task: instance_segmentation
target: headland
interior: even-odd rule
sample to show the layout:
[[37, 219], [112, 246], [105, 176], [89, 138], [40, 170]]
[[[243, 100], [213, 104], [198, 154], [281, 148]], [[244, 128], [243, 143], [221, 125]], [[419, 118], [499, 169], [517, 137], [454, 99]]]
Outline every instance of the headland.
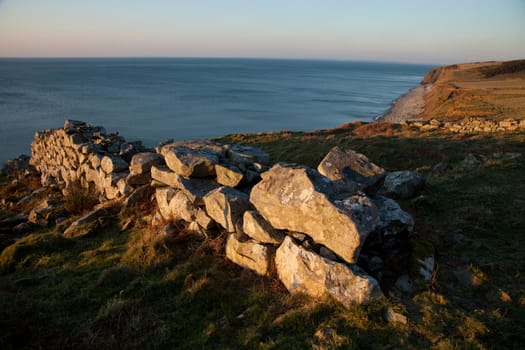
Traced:
[[438, 119], [442, 121], [456, 121], [471, 117], [499, 120], [510, 118], [515, 119], [525, 119], [525, 60], [516, 60], [503, 62], [486, 62], [455, 64], [436, 68], [427, 73], [421, 82], [421, 86], [417, 87], [395, 101], [390, 111], [378, 119], [395, 123], [403, 120], [421, 120]]

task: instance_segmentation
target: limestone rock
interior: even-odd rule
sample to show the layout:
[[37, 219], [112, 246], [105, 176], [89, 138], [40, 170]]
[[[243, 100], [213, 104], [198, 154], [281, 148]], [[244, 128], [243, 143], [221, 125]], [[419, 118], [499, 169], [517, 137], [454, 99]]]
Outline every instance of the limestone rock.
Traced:
[[108, 213], [107, 208], [103, 207], [99, 207], [82, 217], [73, 222], [63, 233], [64, 237], [69, 238], [78, 237], [86, 235], [92, 232], [93, 226], [96, 226], [98, 219]]
[[179, 190], [177, 191], [169, 202], [169, 208], [171, 215], [174, 219], [181, 219], [187, 222], [192, 222], [196, 219], [197, 213], [197, 209], [183, 192]]
[[156, 149], [157, 153], [159, 153], [165, 157], [167, 152], [172, 148], [181, 146], [196, 150], [200, 150], [209, 151], [223, 157], [225, 153], [223, 146], [219, 143], [208, 140], [197, 139], [199, 140], [188, 140], [176, 141], [170, 140], [162, 142]]
[[199, 226], [203, 228], [204, 229], [209, 229], [213, 227], [215, 222], [211, 219], [203, 209], [199, 208], [195, 219]]
[[243, 172], [238, 169], [238, 168], [234, 166], [230, 166], [219, 164], [218, 163], [215, 167], [217, 178], [217, 182], [222, 185], [233, 187], [238, 186], [241, 182], [243, 180], [244, 176]]
[[385, 177], [385, 170], [372, 162], [364, 155], [349, 149], [343, 150], [336, 146], [326, 155], [317, 168], [320, 173], [334, 182], [339, 191], [343, 191], [347, 193], [352, 194], [360, 190], [372, 188]]
[[180, 175], [179, 175], [172, 171], [168, 167], [161, 165], [153, 165], [151, 168], [151, 177], [155, 180], [164, 184], [171, 187], [178, 188], [180, 180]]
[[157, 203], [158, 208], [161, 214], [165, 220], [171, 220], [171, 210], [169, 205], [172, 198], [176, 194], [177, 190], [169, 187], [162, 187], [160, 188], [156, 188], [155, 195]]
[[367, 303], [383, 295], [377, 281], [372, 277], [367, 275], [356, 266], [350, 267], [344, 264], [332, 261], [321, 257], [315, 253], [309, 251], [293, 242], [293, 238], [287, 237], [277, 250], [275, 260], [278, 275], [285, 286], [292, 294], [300, 292], [318, 297], [327, 293], [347, 307], [355, 303]]
[[245, 268], [251, 269], [260, 275], [266, 275], [268, 272], [273, 251], [272, 248], [256, 242], [252, 240], [239, 241], [234, 234], [229, 234], [226, 243], [226, 257], [233, 262]]
[[386, 308], [385, 313], [385, 319], [389, 322], [395, 324], [395, 323], [399, 323], [405, 325], [409, 322], [408, 321], [407, 317], [400, 313], [395, 311], [391, 306], [390, 306]]
[[126, 180], [128, 184], [136, 186], [137, 185], [143, 185], [148, 183], [151, 182], [151, 174], [152, 173], [148, 172], [139, 173], [132, 170], [128, 176], [127, 176]]
[[154, 165], [162, 164], [164, 162], [162, 158], [159, 154], [150, 152], [141, 152], [133, 155], [131, 159], [129, 168], [130, 172], [138, 174], [142, 174], [150, 171], [151, 167]]
[[274, 228], [305, 233], [312, 237], [314, 241], [326, 246], [348, 262], [352, 263], [356, 262], [360, 249], [369, 233], [374, 231], [377, 219], [377, 210], [371, 200], [364, 196], [359, 195], [340, 201], [332, 202], [329, 197], [332, 193], [331, 181], [314, 170], [303, 166], [287, 164], [277, 164], [268, 171], [262, 174], [263, 180], [253, 187], [250, 197], [252, 203], [259, 212]]
[[233, 145], [225, 145], [226, 155], [229, 160], [239, 166], [246, 166], [254, 163], [258, 163], [266, 165], [269, 164], [269, 154], [256, 147], [240, 145], [235, 144]]
[[380, 193], [396, 198], [404, 199], [413, 197], [417, 191], [421, 189], [424, 185], [425, 180], [422, 174], [418, 172], [408, 171], [396, 171], [388, 174], [385, 178], [383, 186], [380, 191]]
[[128, 163], [123, 160], [122, 158], [115, 156], [104, 156], [101, 162], [101, 166], [104, 171], [106, 174], [110, 174], [114, 172], [120, 172], [126, 170], [128, 170]]
[[263, 243], [276, 244], [280, 244], [284, 238], [284, 235], [276, 230], [261, 216], [255, 211], [248, 210], [244, 213], [243, 218], [243, 232], [250, 237], [256, 241]]
[[152, 178], [171, 187], [182, 190], [195, 205], [204, 205], [203, 198], [206, 194], [221, 186], [211, 179], [198, 179], [194, 178], [190, 179], [185, 178], [170, 170], [164, 166], [152, 166], [151, 171]]
[[382, 196], [378, 196], [374, 198], [374, 202], [377, 208], [378, 208], [379, 220], [377, 224], [376, 230], [380, 231], [385, 235], [395, 235], [405, 230], [412, 233], [414, 226], [414, 222], [412, 216], [408, 213], [400, 208], [399, 204], [392, 199]]
[[229, 232], [236, 232], [236, 225], [241, 222], [243, 214], [250, 207], [248, 195], [232, 188], [223, 186], [209, 193], [204, 197], [204, 201], [207, 213], [213, 219]]
[[171, 170], [184, 177], [211, 177], [215, 176], [215, 166], [219, 161], [218, 154], [210, 150], [206, 149], [201, 150], [193, 149], [183, 146], [175, 146], [166, 150], [164, 155], [166, 163]]

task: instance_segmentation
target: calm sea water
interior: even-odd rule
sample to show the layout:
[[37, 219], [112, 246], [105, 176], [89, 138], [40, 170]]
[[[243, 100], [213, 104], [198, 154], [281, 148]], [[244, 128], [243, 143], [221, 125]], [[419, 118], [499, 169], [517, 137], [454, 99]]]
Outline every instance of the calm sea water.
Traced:
[[104, 126], [111, 132], [117, 131], [129, 140], [142, 140], [146, 145], [154, 146], [162, 140], [216, 137], [227, 133], [281, 130], [309, 130], [333, 127], [356, 119], [369, 120], [385, 112], [393, 100], [417, 85], [431, 66], [423, 65], [341, 61], [281, 60], [251, 59], [174, 59], [0, 59], [0, 162], [28, 152], [35, 131], [43, 129], [60, 127], [66, 118], [77, 119]]

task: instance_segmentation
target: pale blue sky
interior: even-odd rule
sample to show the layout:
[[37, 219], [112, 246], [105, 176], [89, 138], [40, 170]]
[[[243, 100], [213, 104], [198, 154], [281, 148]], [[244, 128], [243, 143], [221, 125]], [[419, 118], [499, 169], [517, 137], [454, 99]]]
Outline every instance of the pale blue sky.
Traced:
[[389, 0], [184, 0], [0, 0], [0, 57], [143, 56], [313, 58], [445, 63], [525, 58], [525, 0]]

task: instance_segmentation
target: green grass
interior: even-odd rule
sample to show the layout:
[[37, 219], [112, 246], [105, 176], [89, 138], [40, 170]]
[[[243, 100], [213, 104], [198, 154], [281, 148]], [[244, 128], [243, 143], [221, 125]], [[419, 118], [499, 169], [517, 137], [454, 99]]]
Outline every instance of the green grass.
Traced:
[[[223, 256], [224, 233], [217, 232], [208, 239], [182, 232], [172, 240], [157, 236], [153, 227], [137, 224], [133, 229], [121, 232], [115, 220], [109, 220], [90, 236], [73, 240], [60, 237], [51, 229], [32, 234], [5, 249], [0, 257], [3, 273], [0, 277], [0, 349], [35, 348], [172, 348], [189, 349], [210, 348], [233, 349], [381, 349], [402, 348], [423, 349], [518, 348], [525, 343], [525, 296], [524, 265], [525, 183], [525, 135], [521, 133], [459, 136], [445, 133], [419, 133], [404, 129], [387, 129], [368, 136], [366, 128], [350, 125], [345, 128], [315, 133], [276, 133], [260, 135], [229, 135], [219, 141], [258, 145], [270, 153], [273, 161], [298, 162], [314, 167], [334, 144], [359, 151], [388, 170], [419, 169], [428, 177], [423, 201], [403, 201], [401, 205], [415, 216], [417, 234], [434, 242], [439, 268], [432, 284], [421, 286], [412, 297], [392, 295], [370, 305], [345, 308], [330, 298], [316, 300], [302, 295], [290, 296], [274, 275], [262, 278], [225, 260]], [[388, 324], [383, 315], [388, 305], [408, 316], [409, 324]], [[461, 168], [461, 161], [470, 153], [482, 160], [479, 167]], [[476, 279], [476, 286], [468, 286], [456, 277], [456, 271], [465, 271]], [[441, 161], [450, 164], [445, 172], [432, 172], [432, 168]], [[520, 157], [509, 159], [494, 156], [498, 153], [521, 153]]]

